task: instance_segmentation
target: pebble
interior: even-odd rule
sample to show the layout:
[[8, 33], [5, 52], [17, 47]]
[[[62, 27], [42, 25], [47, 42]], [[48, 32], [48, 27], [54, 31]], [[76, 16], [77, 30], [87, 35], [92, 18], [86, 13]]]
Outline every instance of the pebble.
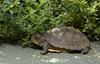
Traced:
[[78, 56], [74, 56], [74, 58], [81, 58]]
[[20, 57], [16, 57], [16, 60], [20, 60], [21, 58]]
[[59, 58], [58, 58], [52, 58], [48, 61], [54, 63], [61, 61], [60, 60]]

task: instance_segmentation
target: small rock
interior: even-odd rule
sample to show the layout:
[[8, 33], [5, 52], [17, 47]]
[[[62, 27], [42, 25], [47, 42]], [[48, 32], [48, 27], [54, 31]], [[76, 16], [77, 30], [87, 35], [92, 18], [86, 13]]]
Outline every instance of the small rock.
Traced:
[[16, 57], [16, 60], [20, 60], [21, 58], [20, 57]]
[[41, 59], [42, 62], [50, 62], [47, 60]]
[[58, 58], [53, 58], [48, 61], [50, 62], [55, 63], [60, 61], [60, 59]]
[[33, 58], [37, 56], [35, 55], [33, 55]]
[[0, 51], [0, 54], [2, 54], [4, 53]]
[[92, 56], [88, 56], [86, 57], [90, 57]]
[[37, 58], [40, 58], [40, 56], [37, 56]]
[[32, 63], [34, 63], [33, 60]]
[[75, 56], [73, 57], [75, 58], [79, 58], [81, 57]]
[[100, 58], [100, 56], [96, 56], [99, 58]]

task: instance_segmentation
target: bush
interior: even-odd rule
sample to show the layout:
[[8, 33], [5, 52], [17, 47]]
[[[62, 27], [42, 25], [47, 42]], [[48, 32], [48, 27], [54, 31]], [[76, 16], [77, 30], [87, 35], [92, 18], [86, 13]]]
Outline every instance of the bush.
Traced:
[[55, 27], [58, 26], [65, 24], [65, 25], [69, 25], [69, 24], [74, 26], [74, 27], [78, 28], [83, 32], [90, 38], [92, 37], [93, 39], [96, 38], [100, 38], [100, 20], [100, 1], [96, 0], [8, 0], [2, 0], [2, 3], [0, 5], [0, 38], [4, 40], [6, 39], [6, 41], [10, 40], [15, 41], [22, 42], [22, 44], [27, 44], [25, 43], [30, 42], [30, 38], [33, 33], [45, 33], [46, 31]]

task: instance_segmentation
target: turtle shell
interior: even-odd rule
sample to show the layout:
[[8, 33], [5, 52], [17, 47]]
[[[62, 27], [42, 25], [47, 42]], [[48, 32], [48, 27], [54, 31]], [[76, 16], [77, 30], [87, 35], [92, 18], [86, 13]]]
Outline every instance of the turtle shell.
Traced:
[[45, 38], [44, 39], [51, 45], [55, 47], [62, 48], [69, 50], [81, 50], [88, 47], [90, 48], [90, 42], [86, 36], [78, 29], [76, 29], [72, 27], [63, 27], [61, 28], [55, 28], [51, 30], [48, 31], [44, 36]]

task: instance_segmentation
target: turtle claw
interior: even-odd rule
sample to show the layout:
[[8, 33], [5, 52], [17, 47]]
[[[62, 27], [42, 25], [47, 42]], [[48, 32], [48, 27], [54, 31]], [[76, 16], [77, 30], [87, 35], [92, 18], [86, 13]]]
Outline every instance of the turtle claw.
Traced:
[[40, 52], [41, 55], [45, 55], [49, 52]]
[[90, 49], [88, 48], [86, 48], [82, 50], [81, 53], [82, 54], [88, 54], [88, 53]]

